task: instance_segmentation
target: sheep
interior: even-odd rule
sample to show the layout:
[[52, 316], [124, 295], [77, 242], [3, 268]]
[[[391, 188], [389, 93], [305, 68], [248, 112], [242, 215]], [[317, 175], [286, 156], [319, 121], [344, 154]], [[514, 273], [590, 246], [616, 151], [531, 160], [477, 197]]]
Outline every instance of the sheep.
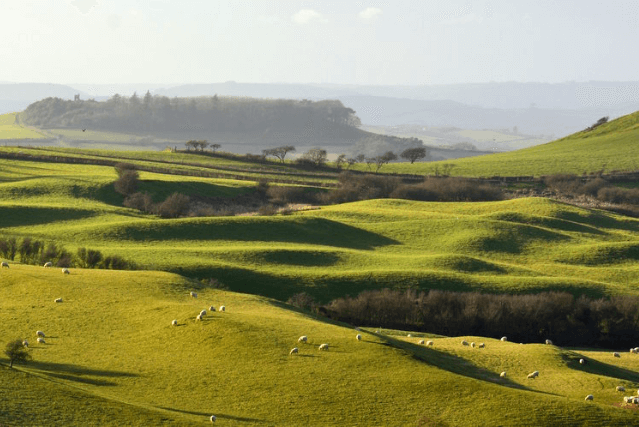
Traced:
[[407, 334], [407, 338], [408, 336], [409, 338], [413, 336], [411, 334]]
[[470, 345], [472, 348], [475, 348], [476, 345], [475, 342], [471, 342]]
[[480, 343], [478, 347], [481, 348], [485, 348], [485, 343]]
[[217, 422], [216, 421], [216, 417], [215, 415], [211, 415], [210, 418], [211, 423]]
[[535, 371], [531, 373], [527, 376], [527, 378], [532, 379], [533, 379], [539, 376], [539, 372], [537, 371]]
[[635, 353], [639, 353], [639, 347], [636, 347], [635, 349], [634, 347]]
[[625, 391], [625, 387], [621, 386], [617, 386], [616, 389], [616, 391], [624, 392]]
[[507, 377], [506, 376], [506, 371], [504, 371], [500, 373], [500, 377], [503, 378]]
[[579, 362], [581, 365], [585, 365], [586, 364], [586, 360], [582, 358], [579, 360]]
[[37, 337], [37, 342], [41, 344], [45, 344], [46, 343], [44, 339], [39, 337], [38, 339]]
[[46, 268], [48, 268], [52, 267], [53, 263], [52, 265], [52, 262], [47, 262], [45, 263], [44, 263], [43, 267]]
[[434, 342], [433, 344], [433, 341], [430, 341], [430, 340], [426, 342], [426, 346], [433, 346]]
[[197, 293], [191, 291], [190, 294], [190, 295], [192, 298], [196, 298], [198, 297]]
[[636, 353], [635, 348], [630, 348], [629, 352], [632, 353]]
[[9, 264], [6, 262], [4, 261], [0, 263], [1, 267], [3, 268], [7, 267], [5, 268], [9, 268]]
[[326, 343], [324, 343], [319, 346], [319, 350], [327, 350], [329, 349], [329, 345]]
[[200, 313], [201, 316], [204, 316], [208, 313], [207, 312], [206, 310], [202, 310]]
[[68, 268], [62, 268], [61, 270], [63, 274], [70, 274], [70, 272]]
[[223, 304], [221, 307], [220, 305], [219, 311], [221, 312], [225, 312], [225, 307]]
[[213, 306], [210, 306], [209, 309], [210, 312], [215, 312], [216, 310], [217, 309]]
[[613, 352], [613, 356], [617, 358], [620, 358], [620, 354], [616, 352]]
[[301, 342], [306, 343], [307, 341], [307, 336], [301, 336], [298, 338], [298, 342]]
[[362, 338], [361, 334], [357, 334], [356, 337], [357, 340], [360, 341], [362, 340]]
[[196, 316], [196, 321], [202, 321], [203, 319], [203, 317], [201, 313]]
[[175, 319], [171, 322], [172, 326], [177, 326], [178, 324], [178, 323], [177, 319]]
[[57, 298], [53, 301], [56, 303], [62, 303], [63, 301], [63, 299], [61, 298]]
[[297, 347], [294, 347], [289, 353], [289, 355], [296, 354], [300, 351], [299, 350]]
[[585, 399], [587, 401], [592, 401], [594, 398], [594, 396], [590, 394], [586, 396]]
[[504, 336], [500, 339], [502, 342], [506, 342], [507, 341], [507, 337], [505, 336]]
[[469, 345], [467, 341], [466, 340], [462, 340], [461, 343], [463, 346], [467, 346]]
[[418, 341], [419, 346], [420, 345], [424, 345], [425, 343], [426, 342], [422, 339]]
[[37, 332], [36, 330], [36, 336], [40, 337], [45, 338], [45, 335], [43, 331], [38, 330]]
[[624, 402], [627, 403], [634, 403], [634, 397], [632, 396], [627, 396], [623, 398]]
[[28, 347], [29, 345], [28, 339], [27, 341], [26, 339], [22, 341], [22, 345], [25, 347]]
[[545, 342], [546, 345], [553, 345], [552, 341], [550, 339], [546, 339]]

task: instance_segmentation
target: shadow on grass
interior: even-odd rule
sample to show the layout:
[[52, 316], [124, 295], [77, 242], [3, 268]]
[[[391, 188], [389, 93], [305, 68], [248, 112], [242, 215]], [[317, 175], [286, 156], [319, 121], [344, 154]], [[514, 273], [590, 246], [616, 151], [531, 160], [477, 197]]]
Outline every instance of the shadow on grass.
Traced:
[[260, 419], [245, 417], [241, 417], [235, 416], [216, 413], [214, 414], [194, 411], [190, 411], [172, 408], [160, 406], [156, 406], [157, 408], [173, 412], [181, 413], [191, 415], [202, 416], [208, 418], [213, 415], [220, 419], [226, 419], [236, 421], [248, 422], [267, 423], [271, 424], [273, 422], [269, 421]]
[[[569, 350], [561, 352], [561, 359], [565, 362], [567, 367], [572, 369], [597, 375], [601, 375], [614, 378], [635, 382], [639, 382], [639, 372], [609, 364], [601, 362], [580, 354], [576, 351]], [[586, 363], [582, 366], [579, 362], [580, 359], [584, 359]]]
[[67, 364], [48, 362], [32, 361], [24, 366], [35, 372], [58, 379], [100, 386], [114, 386], [118, 384], [114, 382], [106, 380], [105, 378], [133, 377], [138, 377], [139, 375], [127, 372], [92, 369], [78, 365]]

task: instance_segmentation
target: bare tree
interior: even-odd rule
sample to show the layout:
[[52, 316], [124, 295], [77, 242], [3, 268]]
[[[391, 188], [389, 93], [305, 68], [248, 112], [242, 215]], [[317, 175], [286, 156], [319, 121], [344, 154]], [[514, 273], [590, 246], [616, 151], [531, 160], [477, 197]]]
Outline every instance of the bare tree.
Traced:
[[413, 148], [409, 148], [403, 151], [400, 155], [400, 157], [410, 161], [411, 165], [417, 160], [427, 158], [428, 154], [426, 147], [415, 147]]
[[301, 158], [306, 161], [310, 162], [317, 167], [321, 166], [326, 163], [327, 157], [327, 151], [323, 149], [317, 148], [312, 148], [302, 155]]
[[376, 172], [378, 172], [381, 167], [389, 162], [397, 159], [397, 155], [391, 151], [387, 151], [387, 152], [381, 155], [379, 155], [373, 158], [374, 162], [376, 166]]
[[14, 362], [25, 361], [31, 357], [21, 340], [17, 339], [8, 343], [5, 349], [5, 355], [9, 358], [10, 364], [11, 369]]
[[287, 145], [289, 146], [282, 146], [269, 149], [261, 150], [265, 158], [270, 156], [275, 157], [279, 159], [282, 164], [286, 156], [289, 152], [293, 152], [297, 149], [293, 146]]

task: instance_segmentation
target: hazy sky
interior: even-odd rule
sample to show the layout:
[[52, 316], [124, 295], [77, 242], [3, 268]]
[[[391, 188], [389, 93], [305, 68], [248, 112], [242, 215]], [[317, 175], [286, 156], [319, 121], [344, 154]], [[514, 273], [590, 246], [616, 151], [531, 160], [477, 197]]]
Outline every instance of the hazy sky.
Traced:
[[264, 83], [281, 82], [294, 83], [387, 84], [440, 84], [495, 81], [551, 82], [602, 80], [613, 81], [639, 80], [639, 0], [471, 0], [391, 0], [385, 1], [329, 0], [17, 0], [1, 2], [0, 11], [0, 82], [101, 83], [214, 83], [228, 81]]

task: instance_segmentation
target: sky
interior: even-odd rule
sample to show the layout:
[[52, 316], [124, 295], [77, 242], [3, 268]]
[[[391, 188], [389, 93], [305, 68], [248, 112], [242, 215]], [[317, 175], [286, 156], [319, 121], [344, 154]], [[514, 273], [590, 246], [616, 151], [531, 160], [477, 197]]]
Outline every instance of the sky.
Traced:
[[216, 83], [230, 81], [249, 83], [318, 83], [366, 85], [424, 85], [495, 82], [639, 81], [639, 1], [635, 0], [472, 0], [390, 0], [386, 1], [336, 0], [22, 0], [4, 2], [0, 7], [0, 82], [31, 82], [73, 84], [149, 83], [156, 84]]

